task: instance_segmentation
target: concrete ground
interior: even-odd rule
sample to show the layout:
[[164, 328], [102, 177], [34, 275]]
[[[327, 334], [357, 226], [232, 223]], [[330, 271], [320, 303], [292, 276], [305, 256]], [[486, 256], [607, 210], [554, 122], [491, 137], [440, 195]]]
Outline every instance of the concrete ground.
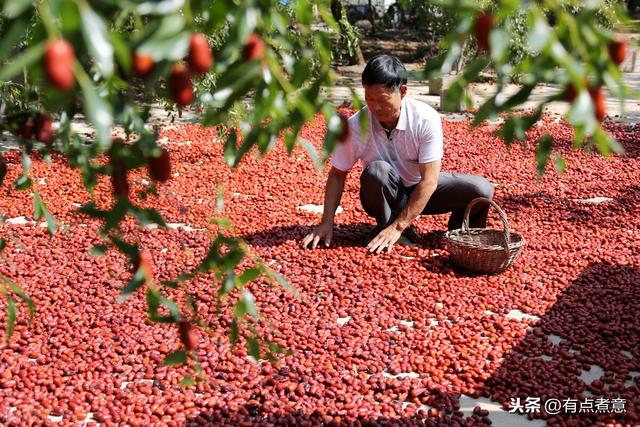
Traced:
[[[624, 73], [624, 81], [635, 93], [623, 102], [606, 91], [606, 114], [615, 120], [623, 120], [628, 123], [634, 124], [640, 121], [640, 65], [636, 66], [636, 57], [633, 53], [622, 66]], [[359, 97], [363, 99], [364, 92], [361, 86], [360, 79], [364, 65], [357, 66], [341, 67], [337, 70], [340, 77], [339, 82], [331, 91], [325, 91], [325, 95], [338, 104], [350, 98], [350, 87], [354, 88]], [[427, 103], [440, 111], [441, 100], [440, 95], [430, 93], [428, 81], [420, 80], [409, 80], [408, 85], [408, 95]], [[469, 93], [475, 109], [496, 93], [497, 85], [489, 83], [472, 83], [469, 88]], [[548, 85], [541, 85], [535, 89], [527, 102], [519, 108], [525, 110], [537, 108], [541, 101], [550, 95], [557, 93], [562, 89], [558, 86]], [[565, 102], [552, 102], [546, 106], [545, 111], [563, 115], [569, 110], [569, 104]], [[505, 90], [505, 94], [510, 95], [516, 93], [519, 88], [519, 85], [511, 84]], [[418, 64], [408, 64], [407, 69], [411, 71], [419, 69]], [[455, 115], [450, 113], [443, 113], [444, 117]]]

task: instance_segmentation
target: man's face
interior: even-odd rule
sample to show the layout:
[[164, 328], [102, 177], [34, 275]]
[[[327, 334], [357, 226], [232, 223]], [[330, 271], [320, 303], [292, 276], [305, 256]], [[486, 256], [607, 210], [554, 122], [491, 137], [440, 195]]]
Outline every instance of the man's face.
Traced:
[[388, 128], [392, 128], [396, 125], [400, 115], [402, 98], [406, 95], [407, 86], [403, 85], [398, 89], [389, 88], [380, 84], [364, 85], [365, 101], [369, 109], [377, 120], [384, 126]]

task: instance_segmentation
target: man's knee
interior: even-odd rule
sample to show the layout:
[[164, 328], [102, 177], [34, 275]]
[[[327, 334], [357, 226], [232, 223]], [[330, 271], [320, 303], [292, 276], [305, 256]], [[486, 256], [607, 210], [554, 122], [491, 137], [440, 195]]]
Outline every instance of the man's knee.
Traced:
[[362, 186], [377, 185], [384, 185], [388, 180], [389, 175], [392, 170], [392, 168], [390, 164], [382, 160], [371, 161], [363, 171], [361, 175], [360, 181]]
[[492, 199], [494, 194], [494, 187], [492, 183], [484, 177], [480, 176], [475, 176], [472, 183], [472, 190], [474, 194], [474, 198], [477, 197], [482, 197]]

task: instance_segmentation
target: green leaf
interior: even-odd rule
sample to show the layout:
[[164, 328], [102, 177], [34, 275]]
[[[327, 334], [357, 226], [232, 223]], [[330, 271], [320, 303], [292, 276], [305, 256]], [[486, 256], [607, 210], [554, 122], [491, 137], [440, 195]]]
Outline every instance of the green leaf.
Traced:
[[196, 301], [192, 295], [191, 294], [187, 294], [186, 297], [186, 304], [195, 314], [197, 318], [198, 312], [198, 307]]
[[584, 126], [574, 127], [574, 138], [572, 142], [572, 146], [575, 148], [581, 147], [586, 137], [585, 127]]
[[223, 155], [225, 161], [228, 166], [235, 166], [238, 155], [237, 157], [237, 146], [236, 148], [237, 140], [237, 135], [235, 131], [236, 130], [232, 130], [226, 139], [224, 147], [224, 151]]
[[503, 125], [498, 132], [498, 133], [503, 139], [506, 145], [509, 146], [513, 143], [515, 130], [516, 120], [518, 118], [511, 117], [506, 119]]
[[1, 252], [5, 249], [6, 245], [6, 240], [4, 238], [0, 238], [0, 252]]
[[129, 257], [137, 256], [139, 251], [137, 246], [128, 243], [115, 236], [110, 236], [111, 242], [122, 252]]
[[44, 209], [44, 213], [47, 223], [47, 228], [50, 235], [56, 234], [55, 233], [57, 229], [57, 223], [53, 216], [50, 213], [46, 207], [47, 206], [43, 204]]
[[191, 273], [180, 273], [176, 278], [177, 281], [182, 282], [189, 280], [195, 277], [195, 274]]
[[255, 305], [255, 301], [253, 296], [248, 290], [243, 290], [241, 298], [236, 304], [234, 312], [234, 317], [240, 318], [248, 314], [253, 317], [257, 317], [258, 315]]
[[39, 221], [43, 214], [43, 212], [42, 203], [39, 195], [37, 191], [34, 191], [34, 209], [33, 213], [34, 219], [35, 221]]
[[221, 214], [223, 210], [224, 206], [224, 197], [223, 192], [222, 183], [218, 183], [217, 186], [216, 210], [216, 214]]
[[163, 366], [169, 366], [184, 365], [187, 361], [187, 353], [183, 350], [178, 350], [167, 355], [163, 362]]
[[205, 272], [215, 267], [218, 263], [220, 259], [220, 247], [219, 236], [213, 243], [210, 247], [206, 255], [200, 263], [196, 269], [201, 272]]
[[234, 275], [233, 270], [230, 271], [230, 272], [226, 274], [225, 279], [220, 288], [218, 292], [218, 297], [222, 297], [228, 294], [235, 288], [236, 282], [235, 273]]
[[90, 250], [91, 255], [98, 256], [102, 256], [106, 254], [107, 249], [108, 249], [106, 245], [96, 245]]
[[471, 61], [471, 62], [466, 65], [463, 74], [464, 79], [468, 82], [474, 80], [480, 73], [483, 70], [490, 64], [490, 60], [485, 56], [481, 56]]
[[239, 334], [239, 330], [237, 321], [234, 319], [230, 324], [230, 343], [234, 346], [237, 342]]
[[60, 5], [59, 15], [58, 15], [62, 25], [62, 33], [68, 34], [69, 33], [75, 33], [80, 30], [81, 20], [76, 2], [67, 1], [63, 1]]
[[30, 156], [28, 152], [25, 150], [24, 152], [23, 150], [21, 157], [21, 161], [23, 168], [23, 175], [27, 175], [30, 170], [32, 166], [32, 161]]
[[238, 280], [241, 285], [243, 285], [256, 279], [260, 276], [261, 272], [262, 271], [258, 268], [251, 268], [246, 270], [239, 276]]
[[312, 6], [308, 1], [302, 0], [294, 2], [296, 19], [303, 25], [311, 25], [312, 19], [313, 19]]
[[79, 3], [80, 12], [84, 39], [90, 53], [95, 60], [100, 73], [105, 77], [110, 77], [113, 73], [114, 69], [113, 64], [113, 47], [111, 44], [106, 24], [101, 16], [94, 12], [88, 3], [83, 1]]
[[247, 348], [248, 354], [255, 358], [257, 360], [261, 359], [260, 358], [260, 345], [258, 341], [254, 338], [252, 337], [247, 337]]
[[196, 381], [193, 377], [189, 376], [185, 376], [179, 383], [180, 386], [186, 387], [192, 385], [196, 383]]
[[303, 148], [309, 155], [314, 165], [318, 170], [322, 170], [323, 163], [318, 154], [315, 148], [308, 140], [304, 139], [300, 139], [300, 144]]
[[94, 85], [88, 79], [78, 79], [82, 88], [84, 101], [85, 113], [90, 122], [96, 131], [96, 140], [105, 152], [111, 145], [111, 133], [113, 122], [111, 104], [98, 94], [98, 92]]
[[153, 286], [149, 286], [147, 289], [146, 297], [148, 309], [148, 313], [151, 319], [157, 318], [157, 311], [160, 306], [161, 300], [161, 294]]
[[594, 115], [594, 107], [589, 93], [585, 90], [581, 90], [577, 95], [567, 115], [568, 120], [575, 126], [587, 124]]
[[[147, 297], [148, 313], [151, 320], [160, 323], [175, 323], [181, 316], [177, 305], [172, 301], [162, 296], [158, 289], [151, 285], [147, 285]], [[164, 316], [158, 315], [158, 310], [161, 306], [165, 306], [170, 311], [170, 315]]]
[[184, 0], [170, 0], [166, 1], [151, 1], [140, 3], [137, 7], [137, 12], [142, 15], [147, 15], [151, 14], [160, 15], [165, 15], [177, 12], [182, 8], [184, 4]]
[[111, 210], [106, 212], [104, 218], [105, 222], [104, 229], [108, 231], [114, 228], [118, 228], [120, 223], [125, 217], [127, 213], [128, 209], [130, 205], [127, 201], [123, 201], [119, 196], [118, 200], [115, 206]]
[[538, 175], [541, 176], [543, 175], [545, 171], [546, 165], [551, 154], [552, 148], [552, 144], [553, 140], [550, 134], [544, 134], [541, 138], [535, 152], [535, 156], [537, 163], [537, 167]]
[[6, 18], [11, 19], [15, 18], [22, 14], [28, 7], [32, 5], [32, 0], [6, 0], [3, 10], [3, 14]]
[[242, 299], [235, 304], [234, 315], [234, 317], [241, 318], [247, 313], [247, 310], [245, 302]]
[[442, 107], [443, 111], [458, 111], [460, 103], [464, 96], [465, 82], [463, 77], [460, 77], [453, 82], [446, 91], [446, 95], [443, 100]]
[[188, 54], [190, 35], [187, 31], [184, 31], [169, 38], [161, 39], [153, 39], [143, 45], [139, 49], [141, 53], [150, 53], [157, 63], [162, 60], [173, 61], [177, 61], [183, 58]]
[[[441, 63], [441, 66], [439, 70], [439, 74], [446, 74], [450, 73], [452, 69], [454, 64], [459, 57], [462, 52], [462, 49], [460, 43], [455, 42], [450, 45], [448, 50], [444, 53], [444, 57]], [[428, 76], [431, 78], [435, 76], [433, 74]], [[426, 60], [427, 64], [431, 61], [427, 61]]]
[[271, 352], [267, 352], [266, 355], [266, 359], [273, 362], [278, 362], [278, 360], [276, 356]]
[[227, 70], [216, 83], [216, 91], [212, 93], [212, 97], [210, 101], [211, 105], [216, 107], [223, 108], [232, 104], [237, 99], [243, 96], [243, 90], [248, 90], [256, 85], [254, 81], [262, 68], [258, 60], [249, 62], [240, 62]]
[[[289, 154], [293, 149], [297, 142], [299, 133], [297, 129], [292, 129], [285, 131], [284, 139], [287, 151]], [[324, 151], [332, 152], [334, 150], [336, 143], [335, 137], [330, 137], [331, 133], [327, 132], [324, 143]]]
[[236, 267], [243, 258], [245, 254], [241, 249], [233, 248], [221, 258], [218, 267], [222, 271], [228, 271]]
[[500, 28], [494, 28], [490, 33], [489, 38], [491, 49], [491, 58], [494, 62], [498, 63], [502, 63], [506, 59], [508, 52], [510, 36], [507, 33], [507, 32]]
[[476, 113], [473, 121], [472, 122], [472, 127], [476, 127], [488, 118], [497, 116], [498, 109], [495, 103], [496, 97], [494, 96], [486, 101], [480, 107]]
[[14, 293], [28, 305], [30, 314], [30, 317], [34, 317], [36, 312], [36, 308], [34, 303], [32, 299], [28, 296], [21, 286], [14, 282], [6, 276], [1, 277]]
[[48, 211], [46, 204], [42, 201], [40, 196], [38, 192], [34, 190], [34, 218], [37, 222], [44, 216], [47, 221], [48, 232], [52, 235], [55, 233], [57, 225], [55, 220]]
[[619, 154], [624, 153], [623, 147], [621, 146], [603, 130], [601, 126], [599, 126], [593, 136], [595, 142], [599, 152], [604, 156], [609, 156], [614, 151]]
[[255, 301], [254, 297], [252, 293], [246, 290], [242, 290], [242, 301], [244, 301], [246, 309], [246, 313], [253, 317], [257, 317], [258, 315], [257, 309], [256, 309], [255, 305]]
[[7, 342], [13, 333], [16, 319], [16, 313], [17, 311], [15, 302], [12, 298], [7, 296], [6, 298], [7, 318], [7, 323], [5, 337], [6, 335]]
[[536, 17], [535, 23], [525, 39], [528, 44], [528, 49], [534, 54], [538, 53], [547, 46], [553, 31], [547, 24], [546, 20], [541, 17]]
[[271, 342], [269, 342], [268, 345], [269, 350], [272, 352], [277, 354], [284, 353], [284, 349], [280, 346], [278, 344]]
[[156, 30], [138, 46], [137, 51], [144, 54], [150, 54], [156, 62], [163, 60], [173, 61], [180, 60], [188, 54], [190, 34], [185, 27], [186, 22], [184, 17], [176, 14], [164, 17]]
[[231, 222], [228, 218], [213, 218], [209, 221], [213, 224], [215, 224], [219, 226], [221, 230], [228, 231], [232, 230], [233, 226]]
[[78, 212], [95, 218], [101, 219], [105, 219], [108, 215], [108, 211], [101, 210], [97, 208], [94, 202], [89, 202], [78, 208]]
[[176, 281], [175, 281], [166, 280], [161, 282], [162, 285], [170, 288], [175, 289], [179, 288], [180, 284]]
[[0, 81], [5, 81], [9, 80], [22, 72], [24, 68], [28, 68], [40, 60], [43, 54], [44, 48], [44, 42], [32, 45], [32, 46], [20, 55], [12, 62], [4, 64], [0, 68]]
[[178, 306], [175, 302], [171, 300], [166, 298], [162, 298], [162, 303], [169, 311], [171, 313], [171, 317], [174, 319], [179, 319], [180, 317], [180, 311]]
[[110, 32], [110, 40], [112, 44], [114, 49], [114, 53], [118, 61], [126, 73], [129, 73], [131, 69], [132, 56], [128, 46], [120, 34], [115, 32]]
[[0, 40], [0, 63], [3, 63], [6, 58], [15, 53], [17, 44], [27, 29], [28, 20], [21, 18], [12, 22], [8, 30], [2, 34], [2, 38]]
[[566, 168], [566, 161], [561, 155], [555, 154], [553, 156], [554, 161], [555, 169], [557, 173], [561, 173], [565, 172]]
[[525, 102], [529, 97], [535, 86], [536, 85], [528, 85], [523, 87], [515, 94], [508, 99], [504, 104], [500, 105], [500, 110], [507, 110], [517, 106]]
[[137, 270], [133, 277], [123, 289], [121, 295], [123, 300], [132, 293], [142, 286], [146, 281], [145, 275], [141, 268]]
[[163, 228], [168, 228], [161, 214], [156, 210], [152, 208], [143, 209], [133, 208], [131, 210], [132, 213], [137, 219], [141, 225], [153, 224], [157, 224]]
[[25, 190], [32, 187], [32, 180], [27, 176], [26, 175], [22, 175], [13, 183], [14, 187], [18, 190]]

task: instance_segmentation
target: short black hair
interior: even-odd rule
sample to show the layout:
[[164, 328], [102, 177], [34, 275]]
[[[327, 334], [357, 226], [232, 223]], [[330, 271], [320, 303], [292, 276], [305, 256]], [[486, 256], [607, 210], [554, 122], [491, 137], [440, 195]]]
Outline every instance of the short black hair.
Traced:
[[384, 54], [379, 54], [370, 59], [365, 68], [362, 74], [362, 85], [369, 85], [380, 84], [393, 89], [398, 89], [403, 85], [407, 85], [406, 69], [400, 59], [395, 56]]

